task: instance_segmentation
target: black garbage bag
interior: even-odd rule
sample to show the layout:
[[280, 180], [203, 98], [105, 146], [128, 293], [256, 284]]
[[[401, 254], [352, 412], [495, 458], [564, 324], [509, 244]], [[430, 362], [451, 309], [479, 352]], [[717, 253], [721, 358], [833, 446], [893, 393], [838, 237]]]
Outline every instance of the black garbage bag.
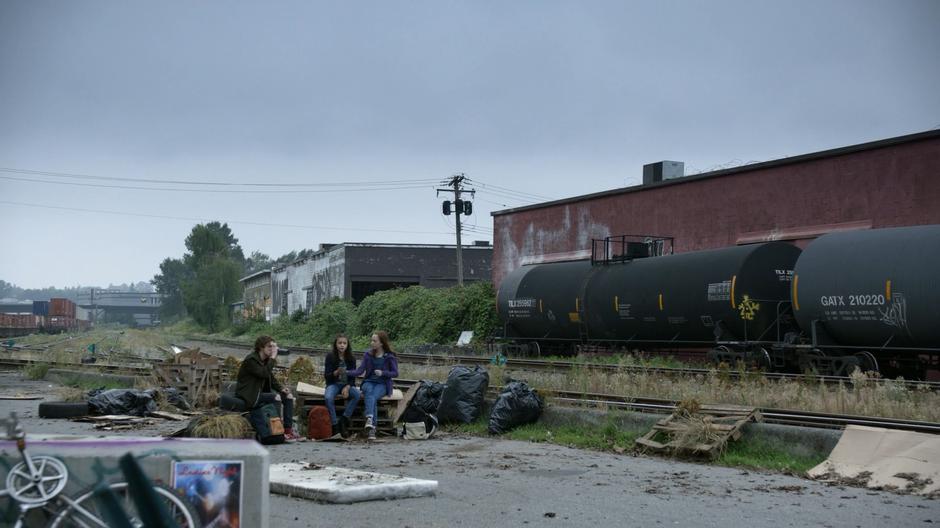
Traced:
[[502, 390], [493, 407], [489, 420], [488, 431], [492, 434], [502, 434], [518, 426], [536, 422], [540, 416], [543, 406], [543, 401], [533, 389], [529, 388], [525, 382], [519, 381], [510, 381]]
[[471, 423], [482, 414], [485, 394], [488, 387], [489, 379], [488, 371], [478, 365], [472, 368], [461, 366], [455, 366], [449, 373], [437, 412], [437, 416], [440, 423]]
[[439, 406], [442, 395], [446, 384], [427, 380], [421, 380], [418, 388], [409, 404], [409, 407], [414, 407], [428, 414], [435, 414]]
[[185, 397], [177, 388], [170, 387], [166, 387], [161, 390], [166, 398], [167, 402], [182, 410], [187, 411], [192, 410], [192, 407]]
[[144, 391], [132, 389], [112, 389], [110, 390], [96, 390], [92, 392], [88, 402], [92, 412], [96, 414], [119, 414], [139, 416], [145, 416], [152, 412], [157, 410], [154, 391], [150, 390]]

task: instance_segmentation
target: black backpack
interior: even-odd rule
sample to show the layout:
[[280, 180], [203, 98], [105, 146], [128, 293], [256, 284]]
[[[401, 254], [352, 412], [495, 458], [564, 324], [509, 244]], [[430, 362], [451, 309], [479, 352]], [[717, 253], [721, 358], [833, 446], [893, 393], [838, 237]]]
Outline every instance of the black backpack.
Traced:
[[261, 444], [266, 445], [280, 444], [285, 442], [284, 428], [277, 405], [269, 403], [253, 409], [249, 413], [249, 421], [256, 432], [256, 438]]

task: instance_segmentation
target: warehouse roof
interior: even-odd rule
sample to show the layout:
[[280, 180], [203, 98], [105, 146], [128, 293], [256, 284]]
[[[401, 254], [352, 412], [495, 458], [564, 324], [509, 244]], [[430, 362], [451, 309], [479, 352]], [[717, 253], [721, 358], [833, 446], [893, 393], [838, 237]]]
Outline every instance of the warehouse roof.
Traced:
[[491, 212], [491, 216], [499, 216], [524, 211], [589, 200], [605, 197], [657, 188], [724, 176], [826, 158], [858, 152], [872, 150], [891, 146], [936, 138], [940, 138], [940, 129], [890, 138], [790, 157], [731, 168], [691, 175], [652, 183], [620, 188], [530, 205]]

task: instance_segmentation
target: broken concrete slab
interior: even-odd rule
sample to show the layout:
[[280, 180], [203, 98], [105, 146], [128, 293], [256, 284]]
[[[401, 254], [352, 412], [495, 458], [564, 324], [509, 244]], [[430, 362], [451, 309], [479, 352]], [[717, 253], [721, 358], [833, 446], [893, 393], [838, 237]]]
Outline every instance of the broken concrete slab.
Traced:
[[338, 467], [322, 466], [310, 463], [285, 463], [270, 465], [270, 491], [273, 493], [311, 499], [319, 501], [344, 504], [374, 500], [384, 500], [428, 496], [436, 492], [438, 482], [433, 480], [424, 480]]
[[940, 436], [931, 434], [892, 430], [872, 427], [851, 425], [846, 427], [841, 438], [827, 460], [810, 470], [808, 477], [826, 481], [846, 482], [871, 488], [895, 490], [899, 492], [931, 496], [940, 495]]

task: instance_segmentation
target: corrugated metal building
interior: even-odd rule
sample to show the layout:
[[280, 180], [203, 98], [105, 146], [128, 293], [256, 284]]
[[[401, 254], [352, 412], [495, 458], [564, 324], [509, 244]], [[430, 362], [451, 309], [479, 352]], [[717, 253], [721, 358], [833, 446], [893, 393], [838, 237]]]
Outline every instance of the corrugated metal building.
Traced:
[[[357, 302], [377, 291], [414, 285], [429, 287], [449, 287], [457, 284], [456, 261], [456, 245], [445, 245], [343, 243], [334, 245], [323, 244], [320, 251], [311, 256], [272, 270], [270, 277], [271, 299], [271, 316], [300, 311], [308, 312], [316, 305], [328, 299], [339, 297]], [[462, 246], [464, 282], [487, 281], [491, 278], [492, 247], [486, 242], [478, 242], [470, 246]]]
[[[626, 234], [635, 234], [674, 237], [675, 253], [774, 240], [788, 240], [801, 247], [817, 236], [831, 231], [931, 224], [940, 224], [940, 131], [931, 131], [735, 168], [682, 177], [528, 206], [494, 212], [494, 245], [493, 280], [495, 285], [521, 264], [591, 257], [592, 240]], [[652, 171], [646, 171], [647, 181], [656, 179]]]
[[272, 271], [269, 269], [256, 272], [240, 279], [244, 289], [243, 301], [238, 309], [243, 310], [245, 316], [249, 316], [259, 313], [264, 315], [266, 320], [270, 320], [272, 311], [272, 288], [271, 279]]

